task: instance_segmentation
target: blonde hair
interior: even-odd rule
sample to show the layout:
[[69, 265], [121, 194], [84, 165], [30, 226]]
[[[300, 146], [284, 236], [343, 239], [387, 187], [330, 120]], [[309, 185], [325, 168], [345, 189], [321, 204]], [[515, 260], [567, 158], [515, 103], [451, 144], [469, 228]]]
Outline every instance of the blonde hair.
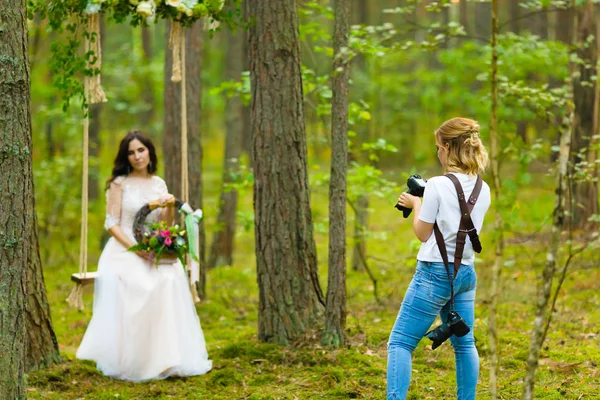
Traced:
[[476, 121], [471, 119], [458, 117], [445, 121], [435, 132], [437, 142], [447, 148], [448, 152], [446, 170], [458, 171], [471, 175], [476, 175], [482, 173], [486, 168], [488, 164], [488, 154], [480, 138], [480, 126]]

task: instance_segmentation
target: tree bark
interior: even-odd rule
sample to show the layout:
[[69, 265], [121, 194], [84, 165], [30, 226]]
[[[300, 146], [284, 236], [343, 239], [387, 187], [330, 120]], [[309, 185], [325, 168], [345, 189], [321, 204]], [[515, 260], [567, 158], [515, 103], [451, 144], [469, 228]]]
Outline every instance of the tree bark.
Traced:
[[154, 118], [156, 105], [155, 104], [154, 94], [151, 76], [152, 72], [148, 67], [152, 62], [153, 53], [152, 48], [152, 37], [150, 28], [146, 26], [142, 26], [141, 31], [143, 55], [143, 59], [146, 65], [142, 78], [142, 98], [146, 108], [141, 114], [141, 122], [145, 129], [149, 134], [153, 134], [152, 129]]
[[[593, 144], [592, 138], [594, 134], [594, 118], [595, 82], [591, 80], [596, 74], [596, 65], [598, 57], [596, 53], [596, 44], [595, 40], [587, 46], [579, 46], [579, 57], [585, 60], [585, 65], [579, 65], [580, 78], [574, 88], [575, 111], [573, 136], [571, 140], [571, 161], [572, 165], [584, 162], [588, 162], [593, 151], [591, 144]], [[598, 184], [588, 179], [583, 180], [573, 180], [571, 191], [573, 198], [572, 202], [574, 206], [572, 211], [571, 222], [574, 227], [584, 229], [590, 227], [589, 217], [599, 212], [598, 203]], [[584, 43], [589, 36], [596, 34], [596, 22], [594, 16], [593, 4], [589, 2], [577, 9], [578, 27], [578, 43]]]
[[491, 158], [491, 172], [493, 180], [493, 193], [496, 206], [495, 215], [495, 230], [496, 234], [495, 243], [495, 257], [492, 275], [489, 316], [488, 320], [490, 352], [490, 398], [494, 400], [498, 398], [497, 388], [498, 358], [498, 334], [496, 318], [497, 314], [497, 300], [499, 292], [504, 253], [504, 247], [503, 222], [500, 209], [502, 189], [500, 175], [497, 120], [498, 100], [498, 0], [492, 0], [492, 55], [491, 66], [492, 70], [491, 79], [491, 111], [490, 132], [491, 144], [490, 148]]
[[250, 35], [252, 104], [252, 129], [254, 141], [254, 172], [255, 243], [259, 292], [258, 336], [261, 341], [287, 344], [318, 324], [323, 314], [324, 300], [318, 278], [316, 249], [313, 234], [313, 225], [309, 197], [307, 155], [299, 39], [297, 1], [263, 0], [248, 0], [249, 12], [255, 22], [251, 25]]
[[469, 9], [470, 9], [468, 0], [460, 0], [459, 7], [459, 20], [461, 25], [463, 26], [467, 36], [469, 36], [472, 34], [471, 30], [471, 26], [469, 16]]
[[[251, 109], [249, 104], [247, 105], [243, 105], [242, 111], [243, 131], [243, 151], [247, 154], [250, 166], [254, 165], [253, 158], [253, 142], [251, 124]], [[244, 56], [243, 63], [243, 71], [250, 71], [249, 56], [250, 52], [249, 45], [249, 30], [243, 29], [239, 34], [243, 35], [243, 52]], [[250, 21], [247, 1], [243, 1], [241, 5], [245, 21]], [[240, 77], [236, 78], [240, 80]]]
[[512, 33], [519, 34], [521, 29], [521, 21], [519, 18], [522, 12], [520, 5], [519, 7], [520, 0], [510, 0], [509, 9], [509, 16], [510, 20], [509, 24], [509, 28]]
[[[188, 147], [189, 199], [191, 206], [195, 208], [203, 208], [202, 162], [203, 156], [201, 137], [201, 75], [202, 25], [200, 21], [189, 28], [186, 28], [185, 51], [186, 62], [185, 67], [186, 72], [187, 116]], [[165, 169], [165, 179], [171, 193], [178, 198], [182, 198], [181, 187], [181, 159], [182, 155], [181, 138], [181, 83], [171, 83], [172, 67], [172, 51], [166, 47], [165, 73], [164, 80], [165, 84], [164, 103], [164, 137], [163, 142]], [[200, 222], [199, 246], [200, 258], [200, 281], [198, 287], [198, 294], [202, 300], [206, 297], [205, 227], [203, 218]], [[170, 23], [167, 27], [167, 43], [170, 30]]]
[[484, 39], [490, 39], [491, 35], [491, 28], [490, 24], [491, 16], [491, 3], [476, 2], [474, 5], [475, 7], [475, 31], [477, 36]]
[[[88, 192], [89, 200], [94, 201], [98, 199], [100, 187], [99, 180], [99, 165], [98, 158], [101, 145], [100, 140], [101, 118], [103, 107], [103, 103], [99, 103], [91, 104], [89, 108], [90, 115], [89, 136], [89, 158], [90, 156], [89, 175]], [[100, 14], [100, 36], [105, 38], [105, 22], [104, 17]], [[101, 40], [100, 44], [101, 48], [101, 52], [104, 52], [104, 40]]]
[[[234, 181], [234, 176], [239, 170], [239, 160], [242, 149], [244, 129], [243, 122], [243, 106], [239, 96], [226, 98], [225, 113], [225, 127], [226, 131], [225, 146], [225, 153], [222, 179], [223, 183], [220, 197], [216, 231], [215, 231], [208, 264], [209, 268], [233, 264], [234, 239], [236, 227], [236, 214], [238, 198], [238, 192], [234, 190], [229, 190], [224, 187]], [[239, 80], [243, 71], [244, 59], [243, 43], [245, 38], [245, 30], [239, 30], [235, 34], [229, 28], [224, 33], [226, 41], [226, 63], [225, 80]]]
[[348, 45], [350, 10], [350, 0], [334, 0], [334, 56], [332, 82], [332, 129], [331, 172], [329, 194], [329, 246], [328, 287], [327, 293], [325, 327], [321, 340], [323, 345], [337, 347], [344, 345], [346, 341], [345, 329], [346, 321], [346, 208], [347, 186], [348, 148], [348, 96], [349, 74], [350, 70], [349, 61], [343, 52]]
[[27, 276], [29, 263], [36, 260], [39, 266], [38, 240], [35, 233], [36, 229], [31, 146], [30, 75], [28, 60], [28, 31], [25, 0], [3, 0], [1, 4], [0, 25], [3, 29], [0, 33], [0, 120], [4, 122], [0, 126], [0, 223], [2, 227], [0, 236], [0, 398], [7, 399], [26, 398], [26, 389], [24, 376], [26, 365], [26, 341], [22, 339], [26, 334], [27, 312]]

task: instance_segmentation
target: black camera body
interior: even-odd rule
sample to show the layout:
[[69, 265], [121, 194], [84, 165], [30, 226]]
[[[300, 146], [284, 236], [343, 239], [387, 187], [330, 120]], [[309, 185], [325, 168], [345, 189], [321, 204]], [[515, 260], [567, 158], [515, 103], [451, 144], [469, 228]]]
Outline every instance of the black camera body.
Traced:
[[[419, 197], [423, 197], [425, 187], [427, 180], [423, 178], [417, 174], [413, 174], [408, 178], [407, 183], [408, 189], [407, 193], [411, 195]], [[403, 217], [406, 218], [412, 213], [412, 209], [404, 207], [396, 203], [395, 208], [403, 212]]]
[[450, 337], [454, 334], [458, 337], [465, 336], [470, 330], [470, 328], [457, 312], [452, 311], [448, 313], [448, 318], [446, 322], [425, 334], [426, 337], [432, 340], [432, 350], [434, 350]]

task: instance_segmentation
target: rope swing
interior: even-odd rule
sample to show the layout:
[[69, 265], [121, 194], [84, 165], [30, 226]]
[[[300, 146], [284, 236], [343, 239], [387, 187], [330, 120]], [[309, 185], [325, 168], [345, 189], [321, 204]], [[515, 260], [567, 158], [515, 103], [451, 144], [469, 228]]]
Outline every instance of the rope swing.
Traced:
[[[90, 76], [86, 75], [84, 81], [85, 110], [84, 119], [83, 151], [81, 221], [79, 273], [71, 275], [71, 279], [75, 285], [66, 301], [72, 306], [80, 311], [84, 310], [83, 295], [83, 286], [94, 281], [96, 273], [88, 273], [87, 269], [88, 215], [89, 161], [89, 104], [102, 103], [108, 101], [101, 85], [101, 76], [100, 73]], [[98, 14], [90, 14], [87, 21], [87, 34], [85, 40], [85, 52], [87, 57], [88, 69], [93, 69], [101, 70], [102, 57], [101, 52], [100, 18]]]
[[[187, 109], [186, 76], [186, 71], [185, 30], [180, 23], [174, 21], [171, 26], [169, 45], [172, 51], [173, 64], [171, 81], [176, 83], [181, 81], [181, 149], [182, 153], [181, 158], [181, 198], [184, 203], [189, 203], [189, 177], [188, 168], [189, 164], [188, 155]], [[198, 280], [196, 271], [190, 269], [192, 263], [188, 262], [188, 273], [190, 273], [190, 290], [195, 303], [201, 302], [195, 284]]]

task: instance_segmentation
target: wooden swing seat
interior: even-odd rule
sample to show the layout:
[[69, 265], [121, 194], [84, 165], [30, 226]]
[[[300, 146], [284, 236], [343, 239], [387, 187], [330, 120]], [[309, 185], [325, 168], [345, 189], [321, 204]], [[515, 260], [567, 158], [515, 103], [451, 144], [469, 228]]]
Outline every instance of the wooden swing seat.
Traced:
[[83, 285], [93, 284], [97, 275], [97, 272], [88, 272], [86, 273], [73, 273], [71, 276], [71, 280], [76, 283]]

